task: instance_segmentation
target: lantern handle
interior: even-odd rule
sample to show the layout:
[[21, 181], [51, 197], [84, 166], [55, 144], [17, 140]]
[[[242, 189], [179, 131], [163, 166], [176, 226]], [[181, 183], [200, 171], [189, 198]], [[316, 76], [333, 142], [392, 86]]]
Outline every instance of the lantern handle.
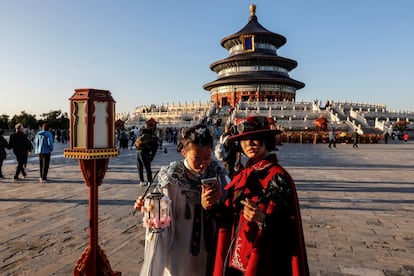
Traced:
[[154, 181], [159, 171], [156, 171], [152, 179], [152, 180], [148, 185], [142, 196], [142, 198], [146, 198], [145, 197], [149, 190], [152, 185], [152, 184]]
[[[158, 172], [159, 174], [159, 169], [158, 171], [156, 171], [153, 177], [151, 182], [148, 185], [145, 191], [144, 190], [144, 194], [141, 196], [143, 200], [151, 187], [152, 185], [152, 184], [157, 176]], [[136, 212], [136, 208], [133, 213], [133, 217], [134, 216]]]

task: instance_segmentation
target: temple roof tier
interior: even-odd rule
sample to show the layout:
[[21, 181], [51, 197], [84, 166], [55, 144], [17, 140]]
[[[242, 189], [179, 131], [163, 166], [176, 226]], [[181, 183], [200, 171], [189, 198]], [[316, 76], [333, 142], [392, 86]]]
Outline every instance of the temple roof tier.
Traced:
[[257, 72], [252, 73], [244, 73], [236, 75], [224, 77], [218, 79], [214, 81], [208, 83], [203, 86], [204, 89], [210, 91], [215, 88], [220, 86], [229, 85], [234, 85], [253, 84], [251, 85], [260, 84], [282, 84], [291, 86], [297, 89], [301, 89], [301, 88], [305, 87], [305, 84], [301, 82], [282, 75], [273, 73], [265, 72]]
[[[286, 42], [286, 38], [280, 34], [274, 33], [270, 31], [265, 28], [259, 23], [255, 14], [255, 5], [250, 5], [251, 14], [248, 23], [239, 31], [231, 35], [224, 37], [221, 41], [221, 45], [228, 50], [235, 45], [240, 43], [240, 36], [248, 34], [253, 34], [259, 38], [261, 37], [265, 39], [264, 41], [274, 45], [278, 48], [282, 47]], [[254, 6], [254, 12], [252, 12], [252, 6]], [[238, 39], [238, 43], [234, 41]]]
[[211, 64], [210, 69], [215, 72], [217, 72], [223, 69], [228, 67], [235, 66], [257, 65], [259, 64], [265, 66], [278, 66], [286, 69], [290, 71], [297, 67], [297, 61], [288, 58], [272, 55], [267, 55], [259, 53], [249, 53], [247, 54], [241, 54], [229, 57], [225, 59], [220, 60]]

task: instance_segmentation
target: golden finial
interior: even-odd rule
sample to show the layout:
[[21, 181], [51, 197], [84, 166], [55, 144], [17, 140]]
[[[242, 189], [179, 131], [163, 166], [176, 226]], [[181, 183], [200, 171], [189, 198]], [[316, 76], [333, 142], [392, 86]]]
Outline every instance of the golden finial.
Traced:
[[255, 16], [256, 10], [256, 5], [252, 4], [250, 6], [250, 16]]

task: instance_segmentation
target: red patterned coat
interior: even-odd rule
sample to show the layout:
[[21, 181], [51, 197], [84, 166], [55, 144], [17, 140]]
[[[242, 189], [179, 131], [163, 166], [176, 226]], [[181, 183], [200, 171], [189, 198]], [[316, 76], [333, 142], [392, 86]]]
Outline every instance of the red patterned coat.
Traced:
[[[261, 275], [284, 275], [307, 276], [309, 272], [303, 234], [300, 212], [295, 184], [286, 170], [279, 165], [275, 154], [270, 154], [266, 159], [254, 164], [247, 164], [246, 168], [239, 172], [225, 188], [228, 192], [223, 209], [220, 213], [218, 240], [214, 272], [214, 276], [231, 275], [244, 275], [248, 276]], [[266, 220], [261, 228], [257, 223], [246, 221], [243, 216], [243, 208], [239, 201], [244, 198], [248, 198], [257, 203], [262, 212], [266, 213]], [[281, 189], [271, 190], [277, 192], [270, 195], [269, 187], [277, 181]]]

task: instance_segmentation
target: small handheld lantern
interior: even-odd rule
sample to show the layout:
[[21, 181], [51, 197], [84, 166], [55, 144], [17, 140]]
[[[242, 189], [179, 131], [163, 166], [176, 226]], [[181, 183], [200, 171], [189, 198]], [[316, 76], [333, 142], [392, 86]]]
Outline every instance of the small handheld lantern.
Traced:
[[155, 188], [154, 191], [149, 194], [145, 197], [144, 205], [141, 210], [144, 214], [143, 219], [143, 223], [144, 227], [148, 228], [151, 233], [160, 233], [166, 228], [170, 226], [171, 218], [169, 214], [171, 201], [168, 196], [164, 195], [159, 189], [160, 188]]

